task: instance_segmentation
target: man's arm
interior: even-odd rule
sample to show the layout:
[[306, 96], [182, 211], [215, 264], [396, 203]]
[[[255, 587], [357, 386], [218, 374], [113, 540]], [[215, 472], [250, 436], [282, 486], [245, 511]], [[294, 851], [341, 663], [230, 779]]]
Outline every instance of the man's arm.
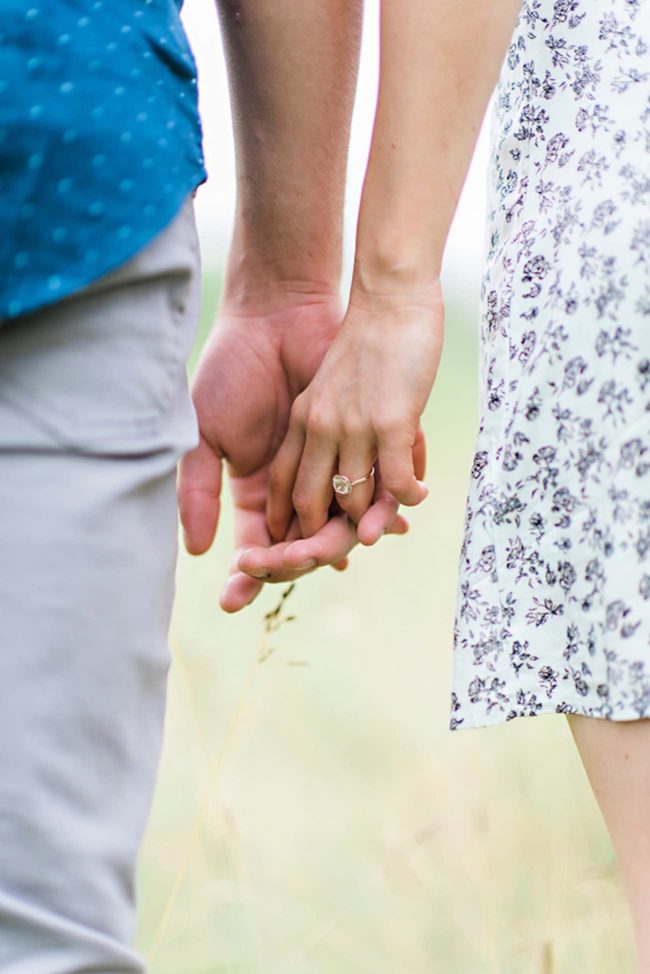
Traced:
[[237, 182], [236, 220], [224, 291], [225, 301], [251, 301], [268, 293], [275, 302], [277, 288], [284, 291], [337, 293], [340, 277], [343, 203], [350, 125], [357, 75], [361, 25], [361, 1], [343, 0], [220, 0], [218, 6], [226, 52], [235, 139]]
[[[251, 602], [264, 583], [239, 571], [238, 562], [244, 549], [269, 550], [261, 578], [279, 580], [298, 576], [282, 566], [286, 544], [271, 546], [265, 515], [269, 465], [286, 431], [292, 400], [310, 381], [338, 329], [342, 314], [338, 292], [341, 261], [343, 204], [349, 131], [356, 83], [361, 25], [361, 0], [242, 0], [220, 0], [219, 7], [228, 67], [236, 150], [237, 186], [236, 219], [218, 318], [202, 357], [192, 389], [201, 432], [200, 445], [181, 461], [178, 496], [187, 549], [197, 555], [209, 549], [218, 523], [222, 462], [227, 459], [235, 508], [236, 551], [230, 579], [220, 601], [223, 608], [232, 612]], [[357, 536], [347, 519], [337, 518], [297, 553], [298, 560], [342, 566]], [[404, 520], [386, 509], [376, 530], [405, 530]], [[255, 570], [255, 557], [242, 556], [246, 568]], [[296, 523], [287, 540], [300, 538]]]

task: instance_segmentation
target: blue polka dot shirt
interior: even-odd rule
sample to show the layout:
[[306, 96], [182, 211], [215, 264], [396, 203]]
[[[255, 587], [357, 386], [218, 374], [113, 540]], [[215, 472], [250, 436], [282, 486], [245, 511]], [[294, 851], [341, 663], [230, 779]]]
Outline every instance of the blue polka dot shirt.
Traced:
[[171, 221], [187, 195], [205, 180], [195, 63], [180, 21], [181, 0], [3, 0], [0, 27], [0, 320], [17, 317], [67, 296], [125, 262]]

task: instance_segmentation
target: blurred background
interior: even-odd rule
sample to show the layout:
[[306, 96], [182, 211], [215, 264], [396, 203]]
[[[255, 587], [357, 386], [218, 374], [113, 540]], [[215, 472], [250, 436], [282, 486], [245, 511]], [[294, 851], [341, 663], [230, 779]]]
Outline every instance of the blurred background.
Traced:
[[[485, 124], [447, 247], [443, 279], [447, 307], [446, 342], [439, 374], [426, 414], [429, 498], [409, 515], [412, 531], [404, 538], [387, 538], [372, 550], [356, 549], [344, 574], [327, 569], [300, 580], [282, 603], [286, 586], [268, 587], [244, 612], [228, 617], [217, 605], [232, 553], [232, 518], [228, 495], [216, 545], [208, 555], [196, 560], [180, 552], [166, 734], [158, 787], [139, 867], [140, 945], [155, 974], [546, 974], [610, 974], [633, 971], [632, 935], [613, 853], [563, 716], [550, 715], [452, 734], [448, 729], [452, 636], [457, 564], [477, 417], [477, 341], [479, 286], [484, 247], [485, 181], [488, 131]], [[198, 64], [209, 180], [196, 197], [204, 267], [204, 297], [200, 331], [191, 367], [214, 318], [234, 207], [234, 166], [226, 79], [214, 6], [205, 0], [186, 0], [185, 22]], [[346, 210], [346, 289], [360, 188], [366, 162], [377, 84], [377, 0], [367, 0], [360, 82], [354, 119]]]

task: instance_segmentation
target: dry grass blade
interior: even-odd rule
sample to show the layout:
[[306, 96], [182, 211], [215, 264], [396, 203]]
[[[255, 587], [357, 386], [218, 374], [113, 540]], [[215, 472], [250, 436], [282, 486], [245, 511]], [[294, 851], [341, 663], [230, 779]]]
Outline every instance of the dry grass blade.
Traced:
[[[267, 644], [269, 634], [276, 631], [283, 621], [289, 621], [281, 613], [286, 600], [296, 586], [293, 582], [282, 594], [277, 606], [265, 615], [265, 625], [256, 650], [248, 669], [236, 704], [228, 722], [222, 746], [212, 762], [202, 797], [190, 827], [184, 854], [174, 880], [149, 951], [149, 964], [152, 971], [160, 950], [178, 896], [197, 845], [205, 813], [216, 791], [221, 771], [231, 748], [251, 690], [259, 663], [267, 658], [273, 650], [269, 651]], [[177, 656], [181, 652], [177, 647]]]

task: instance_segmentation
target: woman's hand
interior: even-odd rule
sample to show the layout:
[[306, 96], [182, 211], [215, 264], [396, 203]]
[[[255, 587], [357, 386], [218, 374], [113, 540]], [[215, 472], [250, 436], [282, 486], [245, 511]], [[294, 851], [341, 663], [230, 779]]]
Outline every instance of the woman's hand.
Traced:
[[429, 491], [421, 481], [424, 471], [424, 439], [419, 423], [437, 373], [442, 348], [444, 308], [438, 280], [418, 287], [369, 291], [353, 285], [346, 317], [310, 384], [293, 402], [287, 434], [270, 467], [267, 519], [271, 536], [277, 540], [284, 538], [295, 511], [303, 539], [312, 536], [326, 524], [333, 498], [358, 527], [359, 540], [367, 544], [377, 539], [367, 536], [361, 519], [372, 503], [376, 485], [373, 479], [353, 487], [348, 496], [334, 495], [331, 477], [338, 472], [352, 480], [366, 476], [375, 463], [383, 487], [398, 503], [410, 506], [420, 503]]

